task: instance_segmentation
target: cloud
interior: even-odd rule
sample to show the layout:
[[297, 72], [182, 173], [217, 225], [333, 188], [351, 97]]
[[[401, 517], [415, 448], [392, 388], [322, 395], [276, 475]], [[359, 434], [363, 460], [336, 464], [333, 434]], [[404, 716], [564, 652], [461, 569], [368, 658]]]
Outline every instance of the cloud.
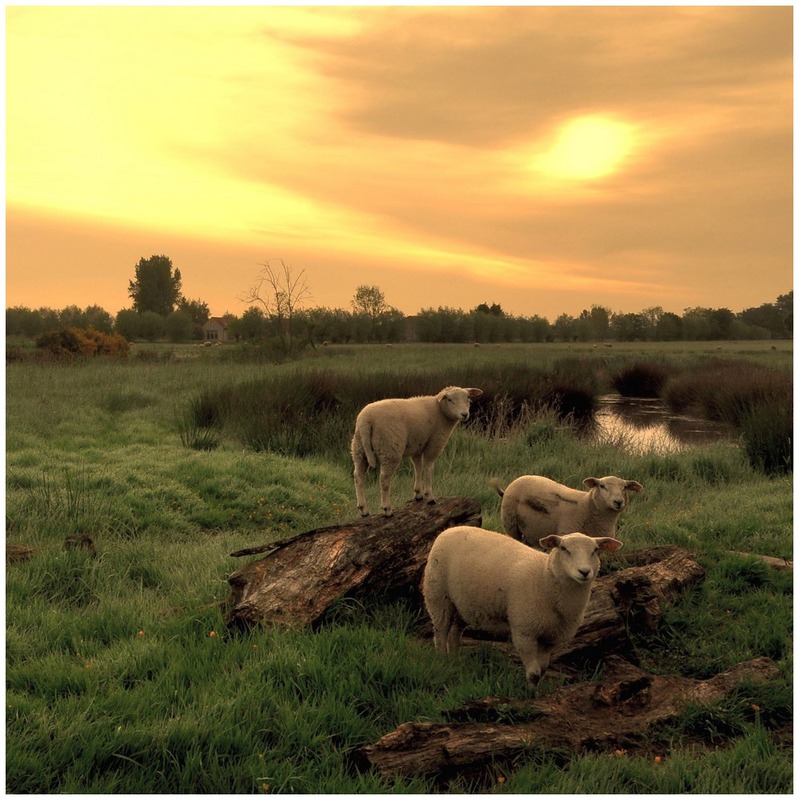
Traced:
[[[153, 232], [233, 243], [273, 254], [297, 253], [313, 264], [356, 265], [377, 275], [413, 270], [439, 282], [461, 274], [489, 289], [592, 293], [618, 298], [675, 297], [687, 287], [710, 291], [714, 281], [728, 291], [752, 269], [769, 270], [785, 285], [791, 276], [792, 124], [792, 9], [788, 7], [310, 7], [9, 9], [8, 192], [10, 206], [56, 209]], [[608, 118], [633, 134], [608, 173], [585, 181], [542, 171], [540, 157], [551, 150], [565, 124], [587, 115]]]

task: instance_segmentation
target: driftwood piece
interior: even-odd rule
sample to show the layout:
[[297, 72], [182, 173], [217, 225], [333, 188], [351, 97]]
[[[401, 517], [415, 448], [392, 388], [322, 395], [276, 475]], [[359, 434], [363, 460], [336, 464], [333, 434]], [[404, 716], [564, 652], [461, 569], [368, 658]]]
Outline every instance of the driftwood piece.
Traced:
[[38, 552], [37, 548], [30, 547], [25, 545], [8, 543], [7, 541], [6, 546], [6, 556], [7, 564], [11, 564], [23, 562], [29, 560]]
[[755, 559], [761, 561], [768, 566], [779, 571], [792, 571], [793, 567], [793, 561], [789, 559], [785, 558], [757, 554], [738, 551], [730, 551], [730, 553], [739, 556]]
[[653, 728], [674, 718], [689, 704], [707, 704], [733, 693], [742, 681], [766, 682], [777, 677], [779, 668], [769, 658], [759, 658], [740, 664], [707, 680], [648, 674], [620, 658], [612, 657], [607, 660], [605, 678], [599, 684], [585, 682], [562, 688], [538, 700], [514, 701], [492, 698], [469, 704], [448, 715], [452, 721], [444, 723], [420, 722], [405, 723], [373, 744], [352, 752], [353, 762], [361, 769], [375, 768], [384, 777], [425, 773], [446, 777], [463, 770], [472, 769], [493, 760], [509, 759], [521, 755], [531, 747], [543, 746], [577, 752], [584, 750], [633, 749]]
[[232, 627], [266, 623], [296, 626], [318, 623], [332, 604], [340, 598], [370, 592], [383, 593], [409, 587], [418, 593], [418, 587], [430, 548], [437, 535], [446, 529], [458, 525], [482, 525], [480, 504], [472, 498], [450, 497], [440, 499], [433, 505], [412, 501], [396, 511], [392, 517], [371, 516], [349, 523], [311, 531], [261, 547], [238, 551], [234, 556], [268, 551], [266, 556], [235, 571], [228, 578], [231, 590], [227, 623]]

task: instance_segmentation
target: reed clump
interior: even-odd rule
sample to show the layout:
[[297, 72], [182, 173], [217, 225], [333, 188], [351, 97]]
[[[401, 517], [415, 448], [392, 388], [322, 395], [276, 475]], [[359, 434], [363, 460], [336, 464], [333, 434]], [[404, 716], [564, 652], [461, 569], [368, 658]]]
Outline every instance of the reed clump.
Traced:
[[671, 409], [677, 412], [692, 411], [710, 419], [721, 421], [741, 431], [742, 445], [750, 463], [754, 468], [769, 474], [791, 473], [792, 469], [792, 446], [793, 398], [792, 377], [790, 373], [746, 362], [716, 359], [707, 364], [696, 366], [670, 378], [664, 389], [664, 400]]
[[660, 397], [664, 387], [673, 370], [664, 364], [652, 362], [637, 362], [619, 370], [612, 375], [611, 380], [614, 389], [623, 396], [628, 397], [653, 398]]
[[[230, 387], [210, 389], [193, 398], [178, 416], [181, 439], [186, 447], [203, 447], [207, 431], [225, 429], [239, 441], [256, 450], [266, 450], [286, 455], [333, 454], [347, 452], [355, 417], [360, 409], [368, 403], [388, 397], [408, 397], [435, 394], [443, 387], [439, 373], [391, 372], [341, 375], [332, 371], [295, 369], [248, 381]], [[562, 420], [587, 419], [594, 410], [598, 393], [597, 382], [590, 372], [575, 368], [550, 375], [539, 369], [526, 368], [513, 374], [489, 367], [469, 370], [456, 378], [461, 386], [478, 386], [484, 394], [473, 402], [468, 428], [491, 438], [503, 438], [523, 426], [538, 412], [552, 412]]]

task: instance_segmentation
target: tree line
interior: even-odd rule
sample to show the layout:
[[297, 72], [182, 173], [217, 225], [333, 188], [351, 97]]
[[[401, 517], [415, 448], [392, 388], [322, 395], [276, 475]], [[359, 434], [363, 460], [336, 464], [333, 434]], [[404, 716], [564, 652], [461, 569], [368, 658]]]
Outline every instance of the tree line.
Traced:
[[[506, 313], [499, 304], [482, 303], [469, 311], [452, 307], [424, 308], [412, 317], [389, 305], [379, 286], [358, 286], [348, 309], [320, 307], [299, 308], [310, 296], [303, 269], [298, 273], [280, 259], [263, 264], [256, 283], [238, 299], [250, 306], [240, 316], [227, 312], [221, 316], [230, 338], [239, 341], [279, 340], [287, 350], [303, 344], [333, 343], [464, 342], [567, 342], [792, 339], [793, 325], [793, 290], [774, 301], [736, 313], [726, 308], [688, 307], [681, 316], [654, 306], [637, 313], [618, 313], [597, 304], [575, 316], [560, 314], [553, 323], [541, 315], [517, 316]], [[72, 305], [60, 310], [16, 306], [6, 309], [6, 333], [34, 338], [56, 328], [80, 328], [119, 334], [130, 340], [185, 342], [204, 339], [203, 325], [211, 318], [208, 303], [183, 296], [181, 273], [165, 255], [140, 260], [127, 290], [133, 304], [114, 316], [95, 304], [84, 309]]]

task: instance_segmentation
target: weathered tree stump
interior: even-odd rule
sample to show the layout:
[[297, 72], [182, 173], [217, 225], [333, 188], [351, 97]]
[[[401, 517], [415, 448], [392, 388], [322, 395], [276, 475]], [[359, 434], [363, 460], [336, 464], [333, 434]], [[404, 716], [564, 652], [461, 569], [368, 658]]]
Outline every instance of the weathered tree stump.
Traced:
[[314, 530], [264, 546], [239, 551], [230, 555], [239, 556], [267, 552], [266, 556], [235, 571], [228, 578], [231, 590], [227, 623], [231, 627], [243, 627], [263, 623], [293, 626], [312, 625], [319, 622], [333, 603], [343, 597], [367, 593], [385, 593], [407, 588], [417, 592], [429, 551], [436, 536], [444, 530], [457, 525], [482, 525], [480, 504], [472, 498], [449, 497], [440, 499], [433, 505], [412, 501], [396, 511], [392, 517], [371, 516], [348, 523]]
[[354, 764], [361, 769], [375, 768], [384, 777], [430, 773], [446, 777], [494, 760], [510, 759], [537, 745], [577, 752], [584, 750], [633, 749], [656, 726], [676, 717], [688, 703], [707, 704], [732, 693], [743, 680], [766, 682], [778, 676], [778, 668], [769, 658], [759, 658], [740, 664], [707, 680], [648, 674], [620, 658], [612, 657], [607, 660], [605, 678], [598, 684], [585, 682], [561, 688], [541, 699], [526, 701], [489, 698], [469, 704], [447, 715], [451, 721], [446, 723], [416, 722], [404, 723], [374, 744], [359, 748], [352, 753]]

